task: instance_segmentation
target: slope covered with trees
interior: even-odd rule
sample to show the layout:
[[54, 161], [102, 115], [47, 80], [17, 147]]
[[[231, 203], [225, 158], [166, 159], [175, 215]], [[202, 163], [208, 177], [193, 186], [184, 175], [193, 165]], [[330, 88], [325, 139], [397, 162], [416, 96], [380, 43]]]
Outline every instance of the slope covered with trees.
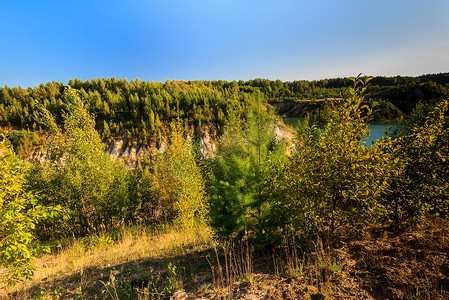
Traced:
[[[259, 91], [265, 102], [295, 102], [303, 100], [315, 101], [321, 99], [341, 99], [352, 82], [347, 78], [326, 79], [315, 81], [302, 81], [283, 82], [279, 80], [256, 79], [247, 81], [184, 81], [150, 82], [137, 79], [132, 81], [108, 78], [82, 81], [78, 79], [69, 80], [68, 85], [77, 91], [88, 112], [94, 114], [96, 119], [96, 129], [100, 131], [103, 140], [111, 143], [118, 134], [131, 137], [142, 145], [147, 145], [152, 141], [158, 141], [165, 133], [167, 126], [173, 118], [181, 118], [198, 125], [212, 123], [221, 131], [224, 124], [229, 107], [236, 107], [241, 113], [245, 107], [255, 105], [254, 92]], [[43, 120], [39, 112], [39, 106], [54, 114], [57, 124], [63, 124], [63, 113], [67, 107], [67, 103], [63, 96], [64, 92], [67, 88], [66, 84], [52, 81], [33, 88], [7, 87], [0, 88], [0, 126], [11, 126], [15, 128], [28, 130], [28, 132], [15, 133], [13, 139], [17, 145], [21, 144], [24, 151], [31, 146], [39, 143], [39, 138], [32, 134], [41, 128]], [[444, 73], [411, 77], [374, 77], [365, 93], [365, 99], [379, 103], [390, 102], [408, 115], [419, 101], [429, 103], [435, 100], [448, 97], [449, 74]], [[379, 105], [380, 110], [390, 110], [387, 105]]]

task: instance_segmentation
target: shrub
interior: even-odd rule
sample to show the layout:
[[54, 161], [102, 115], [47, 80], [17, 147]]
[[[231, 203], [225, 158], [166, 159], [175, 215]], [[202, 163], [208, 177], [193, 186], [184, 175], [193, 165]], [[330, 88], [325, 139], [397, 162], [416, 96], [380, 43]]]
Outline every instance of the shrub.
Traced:
[[24, 162], [18, 159], [10, 148], [6, 146], [5, 136], [0, 133], [0, 266], [9, 269], [4, 279], [8, 285], [12, 285], [22, 278], [28, 278], [32, 276], [33, 272], [32, 261], [38, 252], [42, 250], [35, 240], [34, 231], [35, 227], [39, 222], [52, 216], [57, 212], [58, 208], [52, 209], [45, 208], [37, 203], [37, 199], [33, 193], [26, 191], [24, 187], [26, 183], [25, 178], [26, 166]]
[[104, 150], [104, 146], [98, 133], [94, 128], [95, 122], [93, 117], [87, 112], [76, 91], [69, 88], [64, 95], [67, 103], [67, 112], [64, 116], [64, 128], [59, 128], [53, 120], [48, 112], [44, 112], [54, 135], [47, 144], [47, 149], [48, 160], [42, 165], [35, 167], [29, 178], [32, 189], [40, 193], [42, 201], [45, 205], [61, 205], [64, 209], [63, 217], [52, 222], [44, 224], [43, 234], [52, 236], [72, 234], [80, 235], [115, 226], [130, 218], [132, 208], [128, 204], [128, 172], [121, 162], [111, 160], [109, 156]]
[[165, 152], [159, 155], [159, 160], [154, 169], [154, 187], [158, 197], [160, 210], [167, 219], [174, 219], [175, 223], [183, 227], [193, 227], [197, 221], [204, 221], [207, 210], [204, 178], [202, 176], [201, 171], [196, 162], [191, 138], [181, 122], [179, 120], [171, 123], [167, 147]]
[[[417, 121], [413, 123], [407, 134], [396, 139], [393, 144], [394, 155], [398, 165], [397, 173], [392, 179], [390, 192], [386, 194], [386, 202], [391, 209], [391, 215], [397, 225], [406, 225], [418, 222], [429, 213], [447, 218], [449, 209], [449, 146], [448, 100], [443, 100], [438, 104], [425, 116], [421, 115], [423, 111], [422, 106], [418, 106], [417, 111], [413, 115]], [[416, 114], [421, 114], [417, 119]]]
[[312, 240], [318, 235], [327, 243], [343, 233], [357, 234], [382, 211], [382, 207], [379, 203], [379, 199], [382, 193], [387, 187], [387, 180], [390, 168], [390, 155], [375, 145], [368, 148], [364, 144], [363, 139], [368, 133], [367, 125], [363, 112], [367, 107], [361, 105], [363, 92], [370, 78], [362, 79], [358, 77], [353, 79], [354, 87], [349, 89], [349, 96], [342, 104], [333, 107], [329, 121], [322, 130], [313, 125], [305, 124], [298, 134], [298, 142], [295, 151], [287, 163], [281, 164], [269, 171], [269, 179], [265, 183], [264, 187], [270, 194], [274, 209], [273, 217], [282, 228], [292, 228], [299, 231], [307, 240]]

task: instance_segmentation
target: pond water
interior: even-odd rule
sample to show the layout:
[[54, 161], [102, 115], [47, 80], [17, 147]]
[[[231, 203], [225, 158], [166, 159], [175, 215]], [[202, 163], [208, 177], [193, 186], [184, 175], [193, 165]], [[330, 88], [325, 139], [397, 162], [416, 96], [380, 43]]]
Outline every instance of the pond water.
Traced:
[[[385, 130], [390, 127], [394, 130], [397, 126], [396, 124], [390, 122], [386, 122], [384, 123], [370, 123], [368, 129], [370, 130], [370, 134], [366, 139], [366, 145], [368, 146], [372, 144], [372, 142], [385, 136]], [[284, 124], [292, 126], [295, 130], [296, 130], [298, 126], [298, 122], [303, 120], [303, 118], [283, 118], [283, 120]]]

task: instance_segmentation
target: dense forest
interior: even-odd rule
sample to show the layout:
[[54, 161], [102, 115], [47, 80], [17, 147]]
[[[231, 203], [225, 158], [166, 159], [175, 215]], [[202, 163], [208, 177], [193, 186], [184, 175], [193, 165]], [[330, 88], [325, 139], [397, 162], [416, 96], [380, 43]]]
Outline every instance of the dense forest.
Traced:
[[[414, 77], [370, 77], [286, 82], [255, 79], [246, 82], [205, 81], [160, 83], [111, 79], [71, 80], [67, 85], [55, 82], [28, 89], [3, 87], [0, 92], [0, 121], [3, 126], [0, 139], [0, 263], [9, 271], [1, 273], [5, 282], [11, 284], [33, 275], [32, 260], [45, 249], [41, 244], [66, 238], [83, 237], [137, 224], [148, 226], [167, 224], [186, 229], [208, 226], [217, 244], [229, 245], [243, 241], [265, 247], [285, 246], [290, 239], [305, 249], [318, 240], [328, 249], [360, 238], [370, 226], [391, 226], [399, 230], [414, 227], [431, 218], [447, 219], [449, 208], [449, 132], [448, 95], [449, 73]], [[294, 141], [279, 140], [274, 133], [277, 123], [276, 114], [266, 102], [312, 100], [333, 98], [335, 104], [327, 107], [327, 121], [318, 125], [310, 114], [300, 126]], [[167, 138], [166, 148], [144, 166], [131, 171], [105, 153], [103, 141], [123, 133], [140, 140], [143, 145], [150, 139]], [[362, 142], [368, 131], [368, 119], [372, 112], [368, 101], [390, 101], [409, 114], [401, 130], [393, 133], [369, 147]], [[37, 143], [45, 136], [46, 162], [34, 165], [26, 164], [14, 152], [12, 144], [21, 142], [18, 129]], [[202, 157], [189, 126], [210, 123], [221, 131], [215, 157]]]
[[[353, 83], [347, 78], [328, 79], [315, 81], [297, 81], [287, 82], [258, 79], [246, 81], [168, 81], [164, 83], [143, 81], [138, 79], [131, 81], [108, 78], [83, 81], [78, 79], [69, 80], [68, 86], [79, 91], [79, 95], [88, 111], [95, 115], [98, 129], [102, 132], [104, 140], [119, 133], [133, 135], [144, 144], [148, 138], [160, 136], [160, 131], [174, 118], [182, 118], [191, 123], [215, 123], [219, 129], [224, 125], [227, 112], [229, 106], [240, 106], [240, 111], [254, 100], [253, 94], [256, 90], [261, 92], [264, 100], [270, 103], [280, 101], [293, 101], [340, 98], [344, 97], [347, 89]], [[58, 82], [49, 82], [33, 88], [7, 87], [0, 88], [0, 126], [14, 126], [32, 131], [42, 128], [41, 108], [48, 110], [55, 116], [58, 124], [62, 123], [62, 114], [67, 103], [63, 96], [68, 85]], [[419, 101], [430, 102], [435, 99], [442, 99], [448, 96], [449, 73], [443, 73], [413, 77], [374, 77], [365, 94], [365, 99], [375, 101], [389, 101], [408, 115]]]

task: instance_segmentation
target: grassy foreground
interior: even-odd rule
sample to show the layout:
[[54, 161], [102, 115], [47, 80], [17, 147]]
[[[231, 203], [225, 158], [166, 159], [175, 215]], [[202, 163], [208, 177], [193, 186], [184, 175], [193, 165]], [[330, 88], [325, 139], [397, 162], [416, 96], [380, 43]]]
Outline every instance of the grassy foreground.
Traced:
[[332, 250], [324, 249], [319, 240], [309, 249], [303, 249], [294, 243], [284, 247], [258, 249], [244, 242], [234, 247], [218, 246], [214, 243], [210, 230], [206, 226], [188, 230], [179, 230], [173, 227], [151, 229], [144, 227], [125, 228], [113, 233], [66, 241], [54, 246], [52, 253], [41, 256], [35, 261], [36, 271], [33, 279], [2, 292], [1, 299], [167, 299], [178, 290], [184, 290], [190, 299], [449, 299], [449, 222], [435, 219], [412, 231], [396, 232], [386, 228], [371, 228], [361, 240], [342, 244]]
[[[53, 247], [52, 253], [43, 255], [35, 260], [35, 273], [33, 279], [22, 283], [3, 292], [1, 298], [28, 299], [62, 299], [101, 299], [115, 296], [113, 285], [117, 285], [115, 289], [120, 289], [121, 296], [131, 296], [137, 295], [134, 289], [138, 287], [125, 286], [121, 283], [149, 277], [160, 277], [153, 291], [155, 295], [161, 297], [177, 288], [182, 288], [181, 283], [176, 282], [178, 273], [175, 262], [188, 253], [210, 247], [211, 240], [210, 233], [207, 227], [201, 227], [194, 230], [178, 230], [173, 227], [166, 227], [154, 229], [143, 227], [122, 228], [117, 232], [101, 235], [96, 235], [80, 239], [64, 240]], [[172, 283], [166, 283], [167, 277], [163, 273], [167, 274]], [[126, 289], [130, 289], [128, 295]]]

